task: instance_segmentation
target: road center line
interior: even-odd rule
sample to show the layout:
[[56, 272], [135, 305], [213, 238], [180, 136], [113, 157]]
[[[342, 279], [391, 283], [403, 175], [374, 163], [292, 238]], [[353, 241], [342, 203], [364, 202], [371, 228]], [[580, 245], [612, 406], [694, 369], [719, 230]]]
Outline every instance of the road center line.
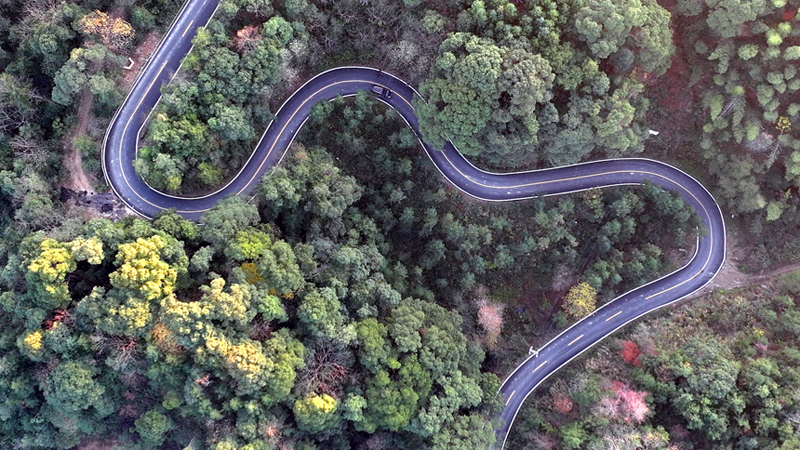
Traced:
[[182, 34], [181, 37], [184, 37], [186, 34], [191, 28], [193, 24], [194, 20], [191, 20], [189, 23], [189, 24]]
[[621, 309], [620, 311], [619, 311], [610, 317], [605, 320], [607, 322], [616, 317], [622, 313]]
[[570, 346], [585, 336], [582, 334], [576, 338], [567, 345]]
[[516, 392], [516, 390], [514, 390], [508, 398], [505, 403], [506, 407], [507, 406]]

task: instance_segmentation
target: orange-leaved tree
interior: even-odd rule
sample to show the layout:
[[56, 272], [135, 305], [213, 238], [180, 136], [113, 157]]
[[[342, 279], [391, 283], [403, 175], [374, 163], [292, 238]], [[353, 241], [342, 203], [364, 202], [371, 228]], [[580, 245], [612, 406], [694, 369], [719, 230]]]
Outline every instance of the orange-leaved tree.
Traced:
[[81, 28], [81, 32], [86, 35], [97, 35], [105, 46], [114, 51], [125, 47], [131, 40], [135, 33], [133, 27], [127, 22], [120, 18], [112, 17], [108, 14], [99, 10], [95, 10], [80, 19], [79, 24]]

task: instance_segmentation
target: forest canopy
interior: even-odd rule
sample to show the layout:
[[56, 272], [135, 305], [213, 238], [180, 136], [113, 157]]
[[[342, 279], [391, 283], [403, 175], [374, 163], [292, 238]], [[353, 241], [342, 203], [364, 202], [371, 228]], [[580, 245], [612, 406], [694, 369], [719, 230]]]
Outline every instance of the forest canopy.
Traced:
[[[87, 204], [106, 189], [99, 166], [104, 130], [153, 47], [182, 7], [182, 1], [27, 0], [0, 5], [0, 447], [26, 449], [99, 447], [126, 449], [474, 449], [492, 446], [499, 408], [498, 384], [527, 351], [618, 294], [678, 267], [692, 252], [699, 221], [680, 197], [647, 184], [509, 204], [485, 204], [465, 197], [442, 180], [401, 118], [367, 93], [318, 105], [283, 162], [260, 184], [253, 198], [226, 198], [195, 224], [168, 210], [150, 222]], [[479, 165], [500, 170], [532, 169], [600, 158], [641, 155], [670, 161], [708, 184], [748, 247], [742, 262], [752, 271], [797, 258], [798, 115], [796, 63], [800, 56], [795, 5], [786, 1], [520, 0], [223, 0], [210, 23], [196, 34], [194, 46], [142, 132], [136, 171], [151, 185], [167, 193], [197, 195], [215, 190], [236, 174], [280, 104], [295, 88], [322, 70], [348, 64], [371, 65], [407, 80], [423, 94], [415, 103], [425, 140], [440, 148], [449, 139]], [[514, 448], [610, 448], [606, 443], [643, 447], [794, 448], [797, 425], [794, 396], [796, 355], [776, 341], [794, 342], [794, 285], [791, 276], [761, 304], [726, 298], [729, 303], [687, 311], [677, 327], [650, 325], [586, 358], [583, 373], [554, 381], [519, 426]], [[722, 320], [723, 341], [701, 325], [710, 315]], [[650, 353], [654, 336], [676, 340]], [[758, 325], [735, 334], [732, 330], [754, 316]], [[617, 346], [625, 366], [609, 364]], [[76, 173], [86, 173], [87, 183], [75, 185]]]

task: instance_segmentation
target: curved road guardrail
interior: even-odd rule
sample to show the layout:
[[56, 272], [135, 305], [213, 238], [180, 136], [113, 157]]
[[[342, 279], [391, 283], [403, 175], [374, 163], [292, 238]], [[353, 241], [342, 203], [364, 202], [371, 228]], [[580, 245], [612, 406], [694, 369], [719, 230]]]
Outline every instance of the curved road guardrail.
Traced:
[[387, 96], [376, 92], [377, 98], [396, 110], [416, 134], [422, 147], [442, 175], [457, 188], [476, 198], [489, 201], [511, 201], [623, 185], [637, 185], [647, 182], [677, 193], [698, 213], [707, 233], [698, 237], [695, 254], [685, 266], [659, 279], [621, 295], [567, 329], [520, 364], [505, 380], [500, 389], [506, 404], [501, 414], [502, 425], [496, 432], [498, 441], [504, 445], [509, 430], [525, 398], [540, 384], [561, 367], [618, 329], [645, 314], [675, 302], [701, 289], [716, 275], [724, 263], [726, 238], [723, 216], [713, 196], [695, 179], [673, 166], [647, 159], [617, 159], [591, 162], [534, 171], [511, 173], [492, 173], [476, 168], [449, 142], [442, 151], [434, 150], [422, 140], [412, 101], [418, 95], [412, 87], [388, 73], [365, 67], [341, 67], [321, 73], [304, 84], [285, 101], [264, 133], [253, 153], [236, 177], [220, 190], [204, 196], [191, 198], [179, 197], [160, 192], [147, 185], [135, 172], [133, 166], [142, 129], [160, 98], [160, 89], [179, 70], [182, 59], [192, 49], [191, 38], [212, 18], [219, 0], [188, 0], [135, 82], [124, 102], [111, 121], [105, 137], [102, 155], [102, 167], [108, 184], [125, 204], [140, 215], [151, 218], [160, 211], [174, 207], [184, 218], [199, 222], [202, 214], [226, 196], [249, 194], [268, 171], [278, 164], [317, 102], [343, 96], [351, 96], [362, 90], [373, 91], [373, 87], [391, 90], [395, 95]]

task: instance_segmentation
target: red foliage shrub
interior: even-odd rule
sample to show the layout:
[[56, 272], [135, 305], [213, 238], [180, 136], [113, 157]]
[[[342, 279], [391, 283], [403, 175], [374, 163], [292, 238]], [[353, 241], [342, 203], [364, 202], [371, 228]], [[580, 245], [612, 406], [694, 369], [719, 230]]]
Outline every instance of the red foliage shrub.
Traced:
[[554, 409], [560, 413], [566, 414], [572, 411], [574, 406], [574, 402], [567, 396], [562, 394], [556, 393], [552, 394], [553, 399], [553, 403]]
[[606, 398], [605, 410], [611, 415], [620, 418], [625, 422], [633, 421], [635, 423], [640, 423], [644, 421], [650, 409], [644, 399], [650, 394], [645, 391], [637, 391], [632, 389], [619, 381], [612, 382], [612, 388], [616, 394], [616, 398]]
[[233, 42], [234, 47], [241, 52], [248, 52], [253, 49], [262, 38], [259, 27], [253, 26], [246, 26], [236, 32]]
[[495, 304], [483, 298], [476, 300], [478, 308], [478, 322], [485, 331], [485, 337], [487, 346], [493, 348], [496, 344], [498, 338], [502, 330], [503, 322], [503, 315], [504, 305]]
[[636, 367], [640, 366], [640, 362], [638, 358], [641, 352], [638, 346], [635, 342], [631, 341], [622, 341], [621, 356], [625, 362], [631, 364]]

